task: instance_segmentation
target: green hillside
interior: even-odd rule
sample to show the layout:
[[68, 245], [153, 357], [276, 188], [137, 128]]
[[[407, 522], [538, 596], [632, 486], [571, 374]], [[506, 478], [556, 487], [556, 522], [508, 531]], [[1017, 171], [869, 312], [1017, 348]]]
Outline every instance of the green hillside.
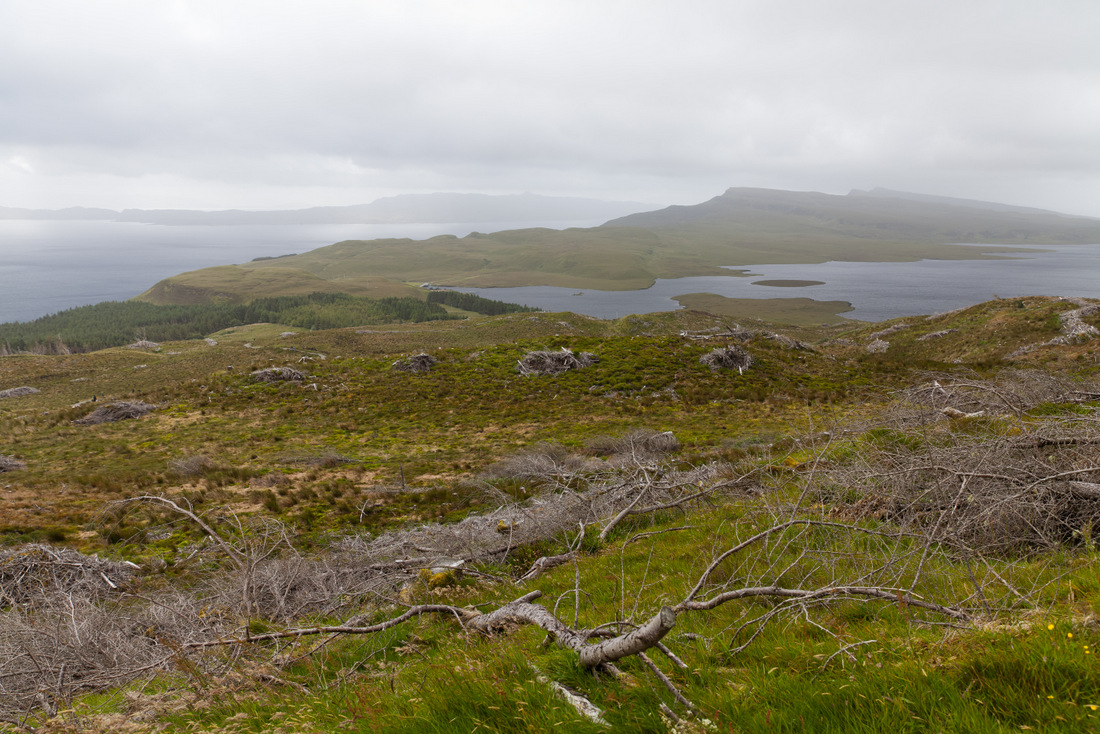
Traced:
[[817, 263], [829, 260], [892, 261], [927, 258], [960, 259], [980, 257], [973, 249], [957, 247], [952, 243], [1053, 244], [1100, 242], [1100, 220], [1039, 211], [997, 211], [963, 202], [958, 204], [864, 195], [839, 196], [754, 189], [732, 189], [708, 202], [628, 216], [591, 229], [526, 229], [456, 237], [447, 235], [420, 241], [401, 239], [342, 242], [299, 255], [188, 272], [160, 282], [138, 299], [164, 304], [336, 290], [357, 295], [399, 295], [401, 290], [425, 282], [452, 286], [497, 287], [536, 285], [623, 290], [649, 287], [655, 279], [707, 275], [738, 275], [722, 266], [770, 263]]

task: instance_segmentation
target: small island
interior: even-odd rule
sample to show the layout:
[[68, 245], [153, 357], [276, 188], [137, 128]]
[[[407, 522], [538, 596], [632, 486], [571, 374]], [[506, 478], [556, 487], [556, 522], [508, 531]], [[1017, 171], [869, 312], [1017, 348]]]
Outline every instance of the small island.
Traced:
[[753, 281], [751, 285], [758, 285], [774, 287], [781, 287], [792, 288], [813, 286], [826, 284], [822, 281], [810, 280], [784, 279], [767, 280]]

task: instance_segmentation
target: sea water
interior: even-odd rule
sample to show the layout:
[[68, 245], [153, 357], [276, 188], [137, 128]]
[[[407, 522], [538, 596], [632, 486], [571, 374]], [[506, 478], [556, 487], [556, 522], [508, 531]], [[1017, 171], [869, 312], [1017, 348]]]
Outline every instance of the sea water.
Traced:
[[[994, 298], [1036, 295], [1100, 297], [1100, 248], [1100, 244], [1011, 248], [1011, 256], [982, 257], [982, 246], [973, 246], [976, 260], [921, 260], [913, 262], [832, 262], [799, 265], [771, 264], [744, 266], [729, 262], [732, 275], [661, 279], [645, 290], [619, 291], [534, 286], [517, 288], [459, 289], [493, 299], [525, 304], [551, 311], [569, 311], [604, 318], [678, 309], [673, 297], [691, 293], [711, 293], [732, 298], [780, 298], [799, 297], [850, 302], [854, 308], [843, 316], [870, 321], [953, 310]], [[125, 222], [0, 220], [0, 321], [25, 321], [76, 306], [132, 298], [164, 278], [195, 269], [307, 251], [343, 240], [394, 237], [422, 239], [442, 234], [465, 235], [473, 231], [489, 232], [529, 226], [593, 226], [598, 222], [347, 225], [168, 226]], [[822, 281], [818, 286], [774, 287], [760, 281]]]
[[174, 226], [108, 221], [64, 221], [0, 220], [0, 322], [26, 321], [77, 306], [130, 299], [167, 277], [200, 268], [246, 262], [256, 258], [301, 253], [348, 239], [401, 238], [424, 239], [443, 234], [466, 235], [474, 231], [491, 232], [522, 227], [549, 226], [595, 226], [601, 222], [532, 222], [300, 225]]
[[[571, 311], [601, 318], [617, 318], [632, 314], [676, 310], [680, 307], [673, 297], [693, 293], [710, 293], [731, 298], [781, 298], [806, 297], [821, 301], [848, 301], [854, 308], [843, 317], [868, 321], [878, 321], [905, 316], [938, 313], [976, 304], [990, 299], [1039, 295], [1100, 298], [1100, 244], [1010, 248], [996, 244], [997, 251], [1012, 249], [1012, 255], [982, 258], [982, 245], [974, 246], [976, 260], [921, 260], [910, 262], [861, 262], [833, 261], [816, 264], [768, 264], [747, 266], [729, 265], [731, 276], [708, 276], [657, 280], [650, 289], [630, 291], [610, 291], [539, 286], [511, 288], [458, 288], [484, 297], [537, 307], [550, 311]], [[820, 281], [803, 287], [776, 287], [759, 281]]]

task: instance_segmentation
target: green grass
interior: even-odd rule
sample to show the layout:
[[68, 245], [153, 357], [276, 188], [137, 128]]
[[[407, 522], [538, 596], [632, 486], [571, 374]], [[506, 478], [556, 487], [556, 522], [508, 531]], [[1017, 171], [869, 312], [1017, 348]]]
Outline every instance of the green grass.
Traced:
[[[65, 357], [6, 357], [4, 383], [34, 385], [44, 392], [0, 405], [0, 426], [10, 438], [5, 451], [27, 461], [28, 468], [14, 477], [28, 506], [61, 507], [74, 527], [93, 519], [97, 505], [121, 492], [180, 486], [168, 470], [171, 462], [200, 454], [254, 477], [289, 467], [297, 485], [311, 487], [333, 475], [350, 472], [357, 486], [340, 511], [343, 524], [373, 485], [405, 480], [417, 487], [471, 475], [501, 456], [546, 439], [578, 447], [593, 436], [618, 433], [637, 426], [676, 430], [682, 441], [702, 453], [745, 431], [771, 432], [801, 421], [807, 403], [825, 412], [871, 378], [857, 366], [834, 369], [824, 378], [820, 356], [788, 350], [765, 341], [753, 349], [758, 366], [742, 375], [711, 371], [697, 360], [712, 347], [673, 336], [622, 334], [616, 332], [666, 332], [677, 325], [675, 320], [604, 322], [563, 315], [515, 315], [471, 323], [309, 333], [283, 337], [279, 326], [251, 326], [216, 334], [217, 347], [198, 342], [164, 344], [158, 353], [117, 350]], [[591, 368], [555, 377], [525, 378], [515, 372], [516, 362], [529, 350], [565, 348], [597, 353], [601, 361]], [[69, 422], [92, 411], [92, 395], [103, 401], [140, 399], [161, 406], [158, 411], [138, 421], [79, 428]], [[428, 375], [411, 375], [390, 369], [397, 354], [371, 354], [398, 343], [416, 350], [449, 342], [465, 345], [431, 349], [440, 362]], [[251, 383], [250, 370], [285, 363], [310, 373], [306, 385]], [[351, 464], [314, 476], [286, 463], [288, 457], [318, 456], [334, 452], [354, 459]], [[26, 511], [16, 502], [11, 514], [21, 528], [55, 524], [50, 512]], [[202, 477], [213, 501], [228, 499], [231, 489]], [[63, 482], [74, 497], [29, 498]], [[518, 331], [544, 336], [514, 341]]]
[[[1026, 726], [1045, 731], [1084, 731], [1100, 723], [1100, 667], [1092, 656], [1100, 635], [1086, 617], [1100, 608], [1093, 563], [1069, 565], [1044, 610], [1035, 610], [1010, 625], [982, 630], [953, 630], [919, 625], [892, 604], [844, 602], [819, 606], [770, 626], [742, 653], [731, 649], [745, 638], [732, 633], [746, 619], [770, 608], [766, 601], [731, 604], [709, 613], [683, 615], [666, 641], [689, 667], [680, 671], [655, 653], [657, 663], [720, 731], [887, 731], [1010, 732]], [[206, 680], [202, 703], [156, 717], [171, 731], [261, 732], [280, 725], [288, 730], [437, 732], [460, 731], [593, 731], [597, 728], [556, 697], [539, 673], [581, 693], [602, 709], [613, 730], [667, 731], [658, 711], [660, 701], [682, 711], [665, 690], [647, 681], [647, 671], [634, 659], [624, 660], [625, 682], [579, 669], [572, 653], [541, 645], [542, 633], [525, 627], [494, 638], [463, 635], [454, 622], [426, 617], [379, 636], [340, 639], [318, 647], [318, 639], [305, 639], [284, 656], [301, 658], [276, 673], [282, 684], [263, 683], [253, 676], [266, 670], [263, 649], [246, 653], [223, 677]], [[685, 523], [680, 516], [623, 530], [606, 546], [584, 557], [580, 566], [581, 625], [616, 619], [641, 619], [681, 597], [701, 568], [700, 548], [721, 547], [737, 535], [735, 520], [753, 522], [752, 506], [740, 502], [690, 516], [692, 530], [666, 533], [627, 543], [639, 531], [669, 530]], [[108, 720], [114, 711], [166, 705], [154, 686], [135, 699], [94, 696], [75, 702], [72, 717]], [[458, 604], [508, 600], [522, 592], [504, 585], [449, 586], [422, 598]], [[565, 597], [558, 614], [572, 621], [574, 570], [567, 565], [534, 582], [549, 604]], [[1038, 558], [1027, 564], [1002, 564], [1000, 571], [1013, 581], [1050, 579], [1049, 559]], [[937, 560], [927, 575], [954, 577], [953, 584], [965, 585], [966, 571]], [[187, 696], [177, 685], [164, 689], [168, 700]], [[1071, 602], [1066, 591], [1070, 584], [1079, 589]], [[827, 543], [823, 535], [801, 537]]]

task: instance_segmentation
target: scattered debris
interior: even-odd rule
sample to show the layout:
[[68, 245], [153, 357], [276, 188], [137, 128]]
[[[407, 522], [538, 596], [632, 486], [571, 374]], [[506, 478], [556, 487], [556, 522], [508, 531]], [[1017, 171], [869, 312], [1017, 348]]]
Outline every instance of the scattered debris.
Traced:
[[711, 371], [715, 372], [721, 369], [737, 369], [740, 375], [755, 362], [753, 358], [745, 349], [735, 345], [722, 348], [717, 348], [699, 358], [699, 362], [710, 367]]
[[392, 363], [392, 369], [399, 371], [414, 373], [424, 373], [429, 372], [438, 361], [432, 356], [426, 353], [420, 353], [409, 357], [397, 360]]
[[955, 420], [962, 419], [967, 419], [981, 417], [985, 415], [985, 411], [983, 410], [967, 413], [952, 407], [944, 407], [940, 412], [947, 417]]
[[4, 455], [0, 455], [0, 473], [10, 471], [20, 470], [26, 467], [25, 463], [11, 456]]
[[648, 429], [635, 429], [617, 437], [605, 436], [598, 436], [586, 442], [585, 448], [596, 455], [626, 458], [636, 463], [656, 459], [679, 450], [681, 446], [678, 440], [671, 431], [660, 432]]
[[1004, 359], [1014, 359], [1028, 353], [1034, 351], [1037, 347], [1037, 345], [1032, 344], [1030, 345], [1025, 345], [1006, 355]]
[[93, 425], [130, 419], [139, 418], [157, 409], [157, 406], [139, 401], [137, 402], [118, 402], [102, 406], [84, 418], [72, 421], [78, 425]]
[[968, 309], [972, 306], [965, 306], [959, 308], [943, 312], [936, 313], [926, 316], [924, 320], [929, 321], [941, 318], [953, 316], [959, 314]]
[[307, 374], [289, 367], [273, 367], [254, 371], [250, 375], [251, 380], [255, 382], [270, 383], [282, 381], [292, 381], [301, 382], [308, 376]]
[[787, 349], [813, 351], [812, 347], [800, 341], [786, 335], [776, 333], [768, 335], [767, 339], [774, 341]]
[[1067, 300], [1078, 305], [1077, 309], [1062, 313], [1059, 317], [1063, 334], [1043, 343], [1022, 346], [1007, 355], [1004, 359], [1013, 359], [1033, 351], [1040, 347], [1078, 344], [1091, 340], [1100, 334], [1100, 330], [1082, 320], [1100, 311], [1100, 303], [1090, 303], [1080, 298], [1065, 298], [1059, 300]]
[[910, 324], [904, 323], [898, 323], [900, 324], [895, 324], [882, 330], [875, 332], [869, 335], [872, 340], [879, 339], [884, 336], [892, 334], [904, 329], [909, 328]]
[[347, 456], [335, 451], [326, 451], [320, 454], [302, 455], [288, 455], [279, 459], [280, 463], [289, 464], [297, 464], [318, 467], [323, 467], [330, 468], [358, 461], [357, 459]]
[[529, 667], [534, 671], [536, 679], [539, 683], [549, 686], [556, 697], [560, 698], [574, 708], [578, 714], [582, 715], [596, 725], [606, 727], [610, 726], [604, 718], [602, 710], [581, 694], [568, 688], [560, 683], [548, 678], [537, 668], [529, 663]]
[[169, 469], [182, 476], [198, 476], [215, 467], [216, 465], [214, 461], [205, 455], [197, 455], [169, 461]]
[[571, 370], [588, 367], [598, 362], [598, 357], [586, 351], [576, 355], [570, 350], [563, 347], [560, 352], [542, 351], [536, 351], [530, 352], [517, 362], [517, 371], [524, 376], [537, 375], [556, 375]]
[[485, 469], [480, 475], [482, 479], [511, 479], [531, 482], [535, 484], [551, 483], [563, 477], [576, 476], [585, 472], [598, 471], [599, 462], [572, 452], [560, 444], [549, 442], [541, 442], [504, 458]]
[[45, 589], [68, 595], [76, 594], [83, 598], [97, 598], [115, 591], [132, 577], [136, 565], [129, 563], [116, 563], [85, 555], [71, 549], [54, 547], [42, 544], [30, 544], [0, 551], [0, 607], [28, 605], [43, 598]]
[[923, 335], [917, 338], [917, 341], [925, 341], [942, 337], [959, 331], [959, 329], [953, 329], [949, 329], [938, 331]]
[[1068, 299], [1077, 304], [1079, 308], [1061, 314], [1060, 318], [1063, 334], [1051, 340], [1043, 345], [1064, 345], [1075, 344], [1087, 341], [1100, 334], [1100, 330], [1091, 325], [1084, 323], [1083, 318], [1100, 311], [1100, 304], [1090, 304], [1081, 299]]
[[26, 386], [21, 386], [0, 391], [0, 399], [17, 397], [32, 394], [36, 394], [40, 392], [38, 389]]

